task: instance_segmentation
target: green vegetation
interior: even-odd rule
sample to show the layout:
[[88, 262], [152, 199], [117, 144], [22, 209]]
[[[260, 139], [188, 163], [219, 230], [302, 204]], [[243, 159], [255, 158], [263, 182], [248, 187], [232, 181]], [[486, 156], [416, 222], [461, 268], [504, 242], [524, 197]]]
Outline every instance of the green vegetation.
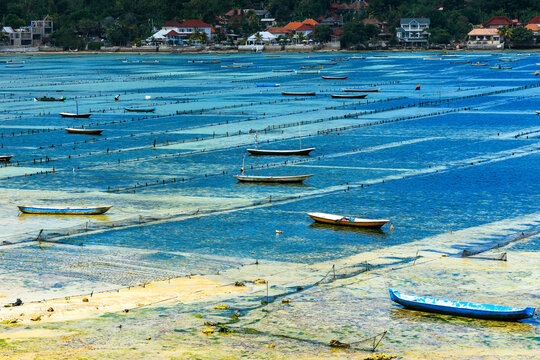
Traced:
[[[167, 20], [201, 19], [209, 24], [216, 24], [217, 17], [234, 8], [244, 8], [251, 4], [262, 4], [281, 25], [293, 21], [331, 15], [330, 6], [333, 0], [264, 0], [260, 2], [244, 0], [73, 0], [0, 0], [0, 13], [4, 15], [5, 26], [19, 27], [30, 24], [31, 20], [41, 19], [46, 15], [50, 15], [54, 21], [55, 32], [49, 39], [53, 45], [74, 49], [86, 48], [91, 43], [105, 39], [108, 45], [132, 45], [150, 36], [153, 26], [159, 26]], [[401, 17], [427, 17], [431, 19], [430, 29], [432, 42], [443, 43], [464, 39], [473, 26], [481, 23], [494, 15], [505, 15], [512, 19], [517, 19], [523, 23], [540, 14], [540, 2], [536, 0], [418, 0], [413, 2], [404, 0], [370, 0], [368, 7], [353, 11], [338, 12], [346, 22], [343, 31], [342, 39], [349, 47], [367, 43], [373, 34], [369, 26], [361, 26], [363, 18], [374, 18], [387, 22], [389, 32], [394, 33]], [[229, 23], [228, 28], [229, 32], [245, 37], [263, 29], [254, 12], [248, 11]], [[515, 28], [512, 35], [513, 41], [522, 43], [529, 42], [531, 34], [524, 29]], [[321, 26], [314, 34], [318, 41], [328, 41], [329, 29]], [[209, 40], [199, 35], [191, 41], [204, 43]], [[440, 3], [443, 7], [442, 11], [437, 8]], [[220, 41], [228, 40], [221, 35]]]

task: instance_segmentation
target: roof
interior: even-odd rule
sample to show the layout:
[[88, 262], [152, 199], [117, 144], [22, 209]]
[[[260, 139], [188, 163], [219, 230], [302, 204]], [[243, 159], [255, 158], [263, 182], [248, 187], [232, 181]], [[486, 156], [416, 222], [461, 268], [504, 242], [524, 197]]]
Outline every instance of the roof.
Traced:
[[361, 0], [358, 0], [350, 4], [344, 3], [332, 3], [330, 6], [331, 9], [342, 10], [359, 10], [365, 7], [367, 7], [370, 5], [366, 2]]
[[498, 35], [498, 29], [486, 28], [478, 28], [472, 30], [467, 34], [470, 36], [487, 36]]
[[334, 30], [331, 36], [334, 37], [338, 37], [340, 36], [342, 32], [342, 28], [338, 28], [334, 29]]
[[223, 15], [227, 16], [240, 15], [242, 11], [241, 9], [232, 9]]
[[314, 30], [314, 26], [306, 24], [302, 24], [302, 26], [301, 26], [295, 30], [299, 31], [312, 31]]
[[12, 27], [11, 27], [6, 26], [2, 28], [2, 32], [10, 34], [8, 33], [14, 33], [14, 31]]
[[400, 24], [408, 24], [412, 22], [412, 21], [416, 21], [420, 24], [425, 24], [429, 25], [430, 23], [430, 19], [428, 18], [401, 18], [400, 20]]
[[311, 19], [307, 19], [302, 22], [302, 24], [306, 24], [316, 26], [314, 25], [318, 25], [318, 22], [313, 19], [309, 18]]
[[164, 35], [168, 37], [171, 36], [179, 36], [180, 34], [174, 30], [170, 30], [169, 32]]
[[272, 33], [273, 34], [279, 34], [288, 33], [291, 31], [282, 27], [270, 27], [270, 28], [265, 31]]
[[367, 19], [363, 19], [363, 24], [368, 25], [366, 24], [382, 25], [382, 22], [378, 21], [380, 20], [375, 19], [371, 19], [365, 18]]
[[170, 20], [172, 21], [167, 21], [161, 26], [164, 27], [179, 27], [180, 25], [180, 23], [176, 21]]
[[482, 23], [482, 25], [487, 26], [493, 26], [502, 25], [502, 26], [506, 25], [510, 25], [512, 24], [512, 20], [505, 16], [493, 16], [493, 17], [486, 21], [487, 22]]
[[259, 32], [254, 34], [247, 38], [249, 39], [246, 40], [252, 41], [256, 41], [256, 35], [259, 34], [260, 34], [261, 38], [261, 41], [271, 41], [277, 38], [277, 36], [267, 31], [263, 31], [265, 32]]
[[533, 31], [538, 31], [540, 30], [540, 26], [537, 24], [529, 24], [525, 26], [525, 28]]
[[301, 26], [302, 26], [302, 23], [300, 22], [291, 22], [286, 25], [285, 24], [285, 29], [294, 30], [295, 30]]
[[529, 24], [540, 24], [540, 16], [536, 16], [532, 18], [528, 23]]
[[197, 19], [190, 19], [192, 20], [187, 20], [178, 25], [177, 27], [184, 28], [211, 28], [211, 25], [208, 24], [201, 20]]

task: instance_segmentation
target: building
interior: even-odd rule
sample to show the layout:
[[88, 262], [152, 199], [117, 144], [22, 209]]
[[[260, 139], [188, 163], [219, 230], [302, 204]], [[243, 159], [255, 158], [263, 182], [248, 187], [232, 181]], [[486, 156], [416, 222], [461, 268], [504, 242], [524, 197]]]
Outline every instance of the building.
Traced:
[[488, 20], [481, 25], [485, 28], [496, 29], [506, 26], [513, 26], [517, 24], [517, 20], [512, 20], [505, 16], [494, 16]]
[[540, 16], [536, 16], [532, 18], [525, 27], [525, 28], [530, 30], [533, 31], [533, 35], [537, 38], [540, 34]]
[[9, 46], [16, 47], [34, 47], [42, 45], [44, 40], [53, 33], [53, 22], [48, 15], [42, 20], [35, 20], [31, 21], [31, 25], [17, 29], [13, 29], [10, 27], [5, 27], [1, 30], [8, 38]]
[[468, 35], [467, 47], [473, 49], [499, 49], [504, 48], [504, 43], [503, 38], [498, 32], [498, 28], [477, 28], [469, 32]]
[[163, 24], [161, 29], [148, 38], [146, 42], [161, 43], [183, 44], [188, 41], [192, 34], [197, 32], [206, 34], [207, 39], [212, 40], [215, 35], [215, 31], [212, 26], [198, 19], [190, 19], [192, 20], [187, 20], [181, 23], [174, 21], [168, 21]]
[[283, 27], [272, 27], [268, 29], [267, 28], [267, 32], [271, 33], [277, 37], [281, 36], [285, 37], [292, 31], [287, 29], [286, 29]]
[[400, 18], [400, 27], [396, 29], [396, 35], [401, 45], [405, 47], [427, 47], [429, 44], [429, 34], [426, 29], [429, 29], [430, 22], [430, 18]]
[[247, 45], [260, 45], [271, 44], [275, 44], [277, 40], [277, 36], [269, 32], [265, 31], [266, 32], [259, 32], [254, 34], [247, 38], [246, 46]]
[[303, 34], [306, 38], [311, 37], [312, 34], [315, 29], [315, 26], [307, 24], [302, 24], [301, 26], [296, 29], [296, 33], [303, 33]]

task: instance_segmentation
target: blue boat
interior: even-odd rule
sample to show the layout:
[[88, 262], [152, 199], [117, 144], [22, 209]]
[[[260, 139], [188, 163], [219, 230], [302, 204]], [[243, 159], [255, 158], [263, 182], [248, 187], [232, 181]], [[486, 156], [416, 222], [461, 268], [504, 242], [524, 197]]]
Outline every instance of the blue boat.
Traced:
[[157, 109], [154, 107], [150, 108], [124, 108], [125, 111], [132, 112], [153, 112]]
[[535, 309], [531, 307], [521, 308], [515, 308], [489, 304], [482, 304], [441, 299], [402, 294], [396, 290], [390, 289], [389, 290], [391, 300], [404, 306], [404, 307], [416, 310], [457, 316], [477, 318], [490, 320], [513, 321], [529, 318], [534, 315]]
[[256, 84], [256, 87], [278, 87], [281, 85], [279, 84]]
[[25, 214], [53, 215], [97, 215], [102, 214], [109, 210], [113, 206], [89, 207], [61, 207], [41, 206], [23, 205], [17, 206], [21, 212]]

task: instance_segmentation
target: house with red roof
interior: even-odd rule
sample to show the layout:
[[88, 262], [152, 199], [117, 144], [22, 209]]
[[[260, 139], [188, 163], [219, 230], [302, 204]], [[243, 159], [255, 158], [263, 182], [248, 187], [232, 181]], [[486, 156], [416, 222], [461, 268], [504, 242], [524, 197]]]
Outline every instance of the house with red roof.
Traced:
[[504, 39], [499, 33], [497, 28], [475, 28], [468, 33], [467, 47], [473, 49], [500, 49], [504, 48]]
[[533, 31], [533, 35], [537, 38], [540, 34], [540, 16], [536, 16], [532, 18], [525, 27], [525, 28], [530, 30]]
[[517, 21], [514, 21], [510, 19], [506, 16], [494, 16], [481, 25], [485, 28], [497, 29], [506, 26], [512, 26], [516, 25]]
[[295, 30], [301, 26], [304, 25], [300, 22], [290, 22], [283, 27], [286, 29], [291, 30]]
[[147, 41], [155, 43], [165, 43], [182, 44], [190, 38], [192, 34], [198, 31], [206, 34], [207, 38], [211, 39], [215, 37], [215, 31], [212, 26], [199, 19], [191, 19], [180, 23], [176, 21], [167, 21], [162, 25], [162, 29], [153, 34]]
[[283, 27], [271, 27], [266, 30], [266, 31], [270, 33], [275, 35], [277, 37], [282, 36], [286, 36], [292, 31], [287, 29], [286, 29]]
[[303, 24], [295, 30], [298, 33], [303, 33], [306, 38], [311, 36], [315, 28], [315, 26], [307, 24]]

